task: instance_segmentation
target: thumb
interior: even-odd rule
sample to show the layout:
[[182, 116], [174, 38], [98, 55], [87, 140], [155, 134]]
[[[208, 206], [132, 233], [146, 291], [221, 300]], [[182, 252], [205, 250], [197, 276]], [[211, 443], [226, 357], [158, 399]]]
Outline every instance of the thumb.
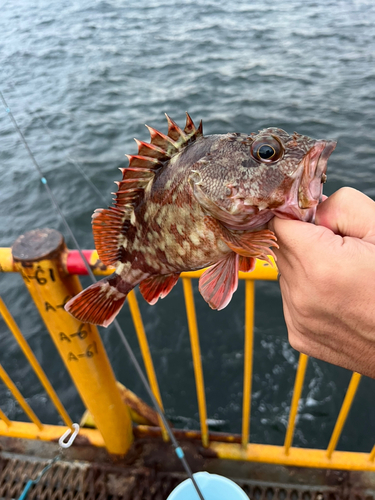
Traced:
[[375, 202], [361, 192], [351, 188], [346, 187], [340, 189], [320, 204], [317, 209], [315, 224], [319, 226], [323, 226], [329, 229], [336, 234], [343, 236], [357, 237], [375, 244]]

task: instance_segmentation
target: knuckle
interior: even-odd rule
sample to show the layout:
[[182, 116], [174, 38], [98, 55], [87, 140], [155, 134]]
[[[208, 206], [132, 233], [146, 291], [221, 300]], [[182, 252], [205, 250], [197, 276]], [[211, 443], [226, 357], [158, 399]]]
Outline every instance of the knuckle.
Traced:
[[289, 342], [292, 348], [299, 352], [306, 354], [307, 347], [305, 339], [301, 334], [294, 330], [288, 330], [288, 336]]
[[348, 187], [342, 187], [331, 196], [336, 200], [336, 202], [344, 203], [349, 202], [351, 203], [353, 198], [358, 192], [354, 188]]

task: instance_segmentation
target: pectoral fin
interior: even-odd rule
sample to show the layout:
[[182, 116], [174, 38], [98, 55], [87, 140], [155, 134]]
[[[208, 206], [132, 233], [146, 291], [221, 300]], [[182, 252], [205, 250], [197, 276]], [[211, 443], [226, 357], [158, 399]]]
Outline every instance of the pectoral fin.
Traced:
[[239, 256], [234, 253], [230, 253], [226, 258], [221, 260], [204, 272], [199, 280], [199, 290], [205, 301], [209, 304], [212, 309], [220, 310], [226, 307], [230, 301], [234, 292], [236, 291], [238, 284]]
[[278, 248], [275, 235], [272, 231], [265, 229], [254, 232], [233, 231], [228, 229], [215, 219], [209, 216], [206, 216], [205, 221], [217, 231], [219, 231], [221, 237], [231, 250], [244, 257], [257, 258], [264, 260], [272, 264], [268, 256], [270, 255], [275, 258], [274, 254], [271, 248], [272, 246]]

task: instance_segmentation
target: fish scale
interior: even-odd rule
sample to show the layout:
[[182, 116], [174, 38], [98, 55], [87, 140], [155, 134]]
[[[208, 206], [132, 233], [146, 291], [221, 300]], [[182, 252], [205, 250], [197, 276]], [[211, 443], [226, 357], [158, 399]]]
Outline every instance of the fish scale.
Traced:
[[222, 310], [229, 302], [238, 285], [238, 271], [250, 272], [254, 268], [256, 257], [268, 261], [273, 254], [272, 247], [277, 247], [276, 237], [267, 227], [267, 223], [275, 216], [312, 222], [322, 193], [322, 184], [325, 180], [327, 160], [336, 145], [335, 141], [317, 140], [295, 133], [291, 135], [281, 129], [269, 128], [250, 134], [230, 133], [203, 137], [202, 121], [197, 128], [188, 113], [184, 130], [167, 116], [168, 130], [167, 135], [147, 126], [151, 139], [149, 143], [137, 139], [138, 154], [128, 155], [129, 165], [121, 170], [123, 179], [116, 182], [118, 188], [111, 207], [94, 211], [92, 222], [95, 245], [102, 263], [116, 267], [114, 273], [84, 290], [66, 304], [65, 309], [81, 321], [108, 326], [119, 312], [130, 290], [137, 286], [147, 302], [153, 304], [168, 294], [176, 283], [181, 272], [209, 267], [200, 278], [199, 289], [203, 297], [213, 309]]

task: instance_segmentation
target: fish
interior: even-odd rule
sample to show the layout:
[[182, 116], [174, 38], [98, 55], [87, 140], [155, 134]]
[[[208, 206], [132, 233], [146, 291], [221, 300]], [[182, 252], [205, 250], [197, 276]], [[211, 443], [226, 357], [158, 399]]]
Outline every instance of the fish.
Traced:
[[113, 274], [93, 284], [68, 301], [64, 309], [81, 321], [108, 327], [123, 306], [129, 292], [138, 285], [140, 293], [149, 304], [154, 304], [169, 293], [176, 284], [181, 272], [206, 268], [199, 280], [199, 292], [212, 309], [221, 310], [227, 306], [238, 286], [238, 271], [252, 272], [257, 258], [269, 262], [277, 243], [275, 234], [267, 228], [267, 223], [275, 216], [309, 222], [314, 222], [317, 205], [321, 202], [323, 185], [326, 180], [327, 160], [337, 144], [332, 140], [316, 140], [296, 132], [289, 134], [280, 128], [272, 127], [249, 133], [229, 133], [203, 136], [202, 120], [197, 128], [188, 112], [183, 130], [167, 114], [168, 132], [164, 134], [146, 125], [150, 134], [150, 143], [135, 139], [138, 149], [138, 154], [128, 155], [129, 165], [122, 169], [122, 180], [116, 182], [118, 189], [114, 194], [112, 207], [95, 210], [92, 219], [93, 237], [99, 257], [105, 265], [116, 267]]

